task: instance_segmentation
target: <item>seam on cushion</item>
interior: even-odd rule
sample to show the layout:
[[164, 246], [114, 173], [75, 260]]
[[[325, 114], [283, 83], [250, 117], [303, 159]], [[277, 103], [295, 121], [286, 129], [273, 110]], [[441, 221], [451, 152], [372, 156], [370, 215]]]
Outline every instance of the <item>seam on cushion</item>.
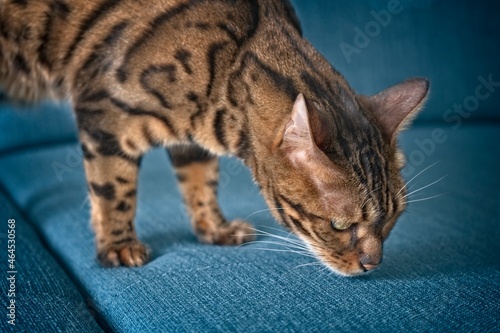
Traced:
[[109, 325], [104, 318], [105, 318], [98, 310], [89, 294], [85, 290], [82, 283], [69, 271], [64, 263], [56, 253], [51, 248], [48, 243], [34, 223], [28, 217], [18, 204], [0, 179], [0, 190], [7, 199], [9, 204], [13, 206], [14, 209], [27, 224], [32, 228], [39, 240], [42, 246], [66, 275], [81, 296], [90, 314], [102, 331], [107, 332], [111, 331]]
[[80, 142], [75, 138], [67, 138], [63, 139], [36, 143], [32, 144], [13, 147], [0, 151], [0, 159], [7, 156], [13, 154], [21, 153], [42, 148], [51, 148], [63, 145], [70, 144], [74, 144]]

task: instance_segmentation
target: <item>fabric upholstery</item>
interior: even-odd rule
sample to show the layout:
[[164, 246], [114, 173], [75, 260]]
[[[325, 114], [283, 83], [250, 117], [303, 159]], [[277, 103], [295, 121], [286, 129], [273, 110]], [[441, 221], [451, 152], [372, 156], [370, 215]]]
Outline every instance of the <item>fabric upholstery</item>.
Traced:
[[0, 144], [0, 155], [4, 153], [48, 145], [62, 141], [71, 140], [76, 140], [76, 122], [68, 104], [58, 104], [47, 102], [32, 106], [26, 106], [12, 105], [8, 100], [0, 101], [0, 131], [1, 135]]
[[[368, 331], [493, 331], [499, 324], [500, 275], [499, 246], [499, 177], [492, 177], [500, 167], [499, 127], [485, 125], [468, 126], [459, 130], [445, 129], [447, 140], [439, 145], [414, 172], [440, 161], [416, 179], [414, 190], [447, 175], [445, 179], [415, 196], [415, 200], [444, 193], [441, 197], [412, 204], [400, 221], [386, 244], [384, 262], [378, 270], [366, 276], [349, 279], [337, 277], [318, 266], [300, 266], [314, 261], [292, 253], [264, 251], [258, 248], [284, 249], [270, 244], [258, 243], [238, 248], [229, 248], [201, 245], [196, 241], [183, 208], [171, 168], [163, 150], [154, 151], [144, 160], [140, 181], [137, 226], [140, 237], [152, 248], [153, 260], [146, 267], [137, 269], [103, 269], [95, 261], [83, 170], [80, 164], [59, 178], [53, 168], [54, 162], [65, 163], [70, 151], [78, 149], [74, 143], [11, 154], [0, 159], [0, 181], [33, 223], [58, 259], [78, 282], [89, 297], [99, 318], [117, 332], [219, 331], [272, 332], [333, 331], [337, 332]], [[226, 159], [221, 167], [223, 181], [220, 196], [224, 212], [231, 218], [244, 217], [266, 208], [246, 169], [235, 160]], [[403, 137], [403, 146], [408, 153], [422, 149], [414, 142], [430, 136], [435, 126], [416, 128]], [[248, 218], [258, 229], [284, 235], [288, 234], [270, 228], [277, 227], [268, 213], [258, 213]], [[274, 241], [264, 236], [260, 241]]]
[[[0, 324], [0, 332], [102, 332], [92, 316], [79, 290], [71, 281], [52, 255], [44, 246], [37, 233], [27, 222], [22, 212], [18, 211], [13, 203], [0, 186], [0, 215], [2, 228], [0, 232], [0, 241], [1, 247], [0, 256], [2, 271], [2, 283], [0, 284], [2, 317]], [[7, 274], [7, 254], [7, 219], [15, 219], [15, 266], [16, 274]], [[7, 308], [10, 304], [10, 299], [15, 299], [15, 327], [7, 323]], [[15, 275], [15, 288], [11, 289], [6, 277]], [[11, 298], [7, 297], [10, 290], [14, 290], [16, 296]]]

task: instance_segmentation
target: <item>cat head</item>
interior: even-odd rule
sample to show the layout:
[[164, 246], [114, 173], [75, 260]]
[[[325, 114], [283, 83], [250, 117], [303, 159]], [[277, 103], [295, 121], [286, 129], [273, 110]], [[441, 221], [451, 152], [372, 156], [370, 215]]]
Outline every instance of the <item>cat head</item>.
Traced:
[[352, 276], [374, 269], [381, 263], [383, 243], [388, 236], [396, 221], [405, 208], [405, 183], [401, 175], [405, 160], [397, 145], [397, 136], [402, 130], [417, 114], [427, 97], [429, 85], [425, 79], [411, 79], [370, 97], [359, 96], [342, 89], [338, 91], [338, 99], [333, 105], [319, 99], [299, 95], [293, 107], [291, 118], [287, 120], [282, 131], [278, 135], [272, 156], [267, 160], [266, 177], [270, 178], [268, 184], [274, 185], [262, 190], [277, 219], [299, 236], [316, 256], [333, 271], [341, 275]]

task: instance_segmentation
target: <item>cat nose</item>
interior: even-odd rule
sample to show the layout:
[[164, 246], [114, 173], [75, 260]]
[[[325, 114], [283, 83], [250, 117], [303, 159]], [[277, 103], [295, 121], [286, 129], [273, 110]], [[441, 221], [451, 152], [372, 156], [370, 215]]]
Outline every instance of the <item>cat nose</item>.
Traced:
[[379, 266], [377, 265], [367, 264], [363, 264], [364, 271], [366, 272], [371, 271], [377, 268]]
[[360, 261], [365, 271], [365, 272], [374, 270], [375, 269], [380, 265], [381, 261], [381, 259], [375, 260], [369, 256], [367, 255], [361, 255], [360, 257]]

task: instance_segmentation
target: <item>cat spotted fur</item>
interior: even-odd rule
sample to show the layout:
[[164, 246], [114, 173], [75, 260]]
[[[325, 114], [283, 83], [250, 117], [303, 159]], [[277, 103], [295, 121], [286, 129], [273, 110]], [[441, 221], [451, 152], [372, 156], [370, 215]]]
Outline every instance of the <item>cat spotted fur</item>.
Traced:
[[218, 155], [232, 155], [241, 158], [250, 169], [276, 219], [296, 234], [325, 265], [341, 275], [357, 275], [376, 267], [382, 261], [382, 245], [405, 206], [405, 185], [399, 171], [405, 162], [397, 147], [397, 134], [417, 114], [428, 92], [428, 81], [421, 79], [411, 79], [371, 97], [356, 95], [342, 76], [303, 38], [297, 17], [288, 0], [2, 0], [0, 4], [0, 87], [14, 99], [34, 102], [47, 98], [71, 100], [77, 119], [92, 210], [91, 218], [95, 233], [98, 258], [104, 266], [143, 266], [148, 260], [148, 249], [138, 240], [134, 227], [138, 171], [141, 158], [151, 147], [164, 146], [168, 149], [194, 229], [200, 240], [209, 244], [236, 245], [253, 240], [253, 228], [243, 221], [226, 222], [217, 202]]

